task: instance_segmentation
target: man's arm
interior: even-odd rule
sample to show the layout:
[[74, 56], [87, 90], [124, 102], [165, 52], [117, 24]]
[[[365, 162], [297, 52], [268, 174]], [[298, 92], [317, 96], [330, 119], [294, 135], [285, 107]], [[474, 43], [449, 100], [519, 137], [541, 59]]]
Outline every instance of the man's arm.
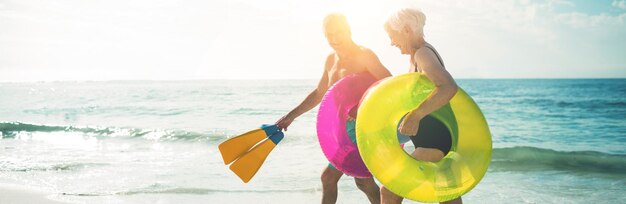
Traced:
[[330, 54], [326, 59], [324, 71], [322, 77], [319, 82], [317, 87], [295, 108], [276, 122], [280, 130], [286, 130], [293, 120], [316, 106], [321, 102], [322, 98], [328, 89], [328, 71], [334, 63], [334, 54]]

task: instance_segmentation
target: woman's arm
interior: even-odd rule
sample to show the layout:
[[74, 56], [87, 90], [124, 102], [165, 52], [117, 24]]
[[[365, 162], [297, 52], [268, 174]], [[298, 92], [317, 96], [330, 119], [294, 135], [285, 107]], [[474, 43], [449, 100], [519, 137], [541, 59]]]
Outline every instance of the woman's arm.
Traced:
[[428, 49], [420, 49], [414, 54], [414, 59], [417, 64], [423, 71], [426, 76], [432, 81], [435, 86], [435, 88], [433, 92], [426, 100], [413, 110], [409, 112], [400, 127], [399, 130], [401, 134], [412, 136], [416, 135], [419, 127], [419, 121], [426, 116], [440, 108], [449, 102], [456, 93], [458, 89], [458, 87], [448, 71], [442, 66], [434, 52]]
[[425, 75], [432, 81], [435, 86], [433, 93], [418, 107], [412, 112], [416, 112], [422, 118], [431, 113], [437, 110], [449, 102], [456, 93], [458, 89], [458, 87], [454, 80], [447, 70], [442, 66], [434, 52], [428, 49], [420, 49], [416, 54], [416, 58], [415, 60], [418, 66], [421, 67]]

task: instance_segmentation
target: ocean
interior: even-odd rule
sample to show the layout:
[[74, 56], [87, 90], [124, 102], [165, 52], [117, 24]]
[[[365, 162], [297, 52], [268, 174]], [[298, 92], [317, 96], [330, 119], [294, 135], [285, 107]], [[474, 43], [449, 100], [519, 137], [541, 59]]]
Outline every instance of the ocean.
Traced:
[[[273, 151], [255, 177], [247, 184], [242, 183], [222, 162], [217, 146], [220, 142], [266, 123], [273, 123], [302, 101], [317, 84], [315, 80], [203, 80], [199, 81], [125, 81], [0, 83], [0, 184], [16, 185], [53, 192], [51, 199], [73, 203], [318, 203], [321, 199], [320, 174], [327, 163], [317, 141], [315, 127], [317, 109], [300, 116], [288, 129], [283, 140]], [[615, 203], [625, 199], [626, 187], [626, 79], [461, 79], [456, 82], [472, 96], [487, 118], [493, 138], [493, 158], [487, 174], [477, 187], [462, 197], [465, 203]], [[367, 198], [356, 187], [352, 178], [345, 176], [340, 180], [338, 203], [367, 203]]]

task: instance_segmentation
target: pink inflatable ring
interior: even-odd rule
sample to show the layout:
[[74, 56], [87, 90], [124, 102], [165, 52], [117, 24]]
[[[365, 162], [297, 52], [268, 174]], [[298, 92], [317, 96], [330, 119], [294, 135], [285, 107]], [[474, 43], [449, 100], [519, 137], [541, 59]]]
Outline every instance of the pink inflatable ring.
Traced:
[[319, 142], [324, 154], [330, 163], [338, 170], [350, 176], [364, 178], [373, 177], [365, 165], [360, 155], [356, 145], [350, 138], [346, 129], [346, 121], [351, 110], [357, 108], [362, 97], [369, 87], [377, 81], [371, 74], [364, 72], [347, 76], [335, 83], [325, 94], [320, 105], [317, 117], [317, 133]]

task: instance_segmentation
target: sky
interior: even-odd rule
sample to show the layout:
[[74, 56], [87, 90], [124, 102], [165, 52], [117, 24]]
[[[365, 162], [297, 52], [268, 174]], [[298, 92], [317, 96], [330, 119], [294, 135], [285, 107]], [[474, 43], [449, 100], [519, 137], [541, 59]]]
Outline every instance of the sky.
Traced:
[[371, 49], [377, 54], [383, 64], [395, 75], [408, 72], [409, 56], [400, 54], [399, 50], [391, 45], [382, 25], [391, 13], [405, 7], [420, 8], [426, 15], [425, 38], [440, 52], [448, 70], [456, 78], [626, 78], [626, 0], [457, 0], [392, 0], [384, 1], [362, 0], [265, 0], [261, 1], [239, 0], [89, 0], [0, 0], [0, 81], [170, 80], [209, 79], [319, 79], [322, 73], [325, 58], [332, 50], [327, 43], [322, 30], [322, 20], [329, 12], [341, 12], [347, 16], [356, 43]]

